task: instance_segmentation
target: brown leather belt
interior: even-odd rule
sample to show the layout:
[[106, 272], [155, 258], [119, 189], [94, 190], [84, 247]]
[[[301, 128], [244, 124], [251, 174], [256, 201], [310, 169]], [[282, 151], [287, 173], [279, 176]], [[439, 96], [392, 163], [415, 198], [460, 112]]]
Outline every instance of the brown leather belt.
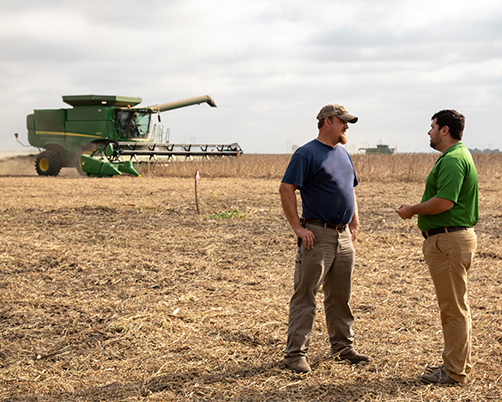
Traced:
[[432, 229], [427, 231], [423, 231], [422, 234], [425, 239], [435, 235], [444, 233], [453, 232], [469, 229], [466, 227], [441, 227], [443, 228]]
[[344, 232], [347, 226], [346, 224], [333, 224], [324, 222], [319, 220], [307, 218], [302, 218], [302, 225], [304, 225], [307, 223], [309, 223], [317, 226], [321, 226], [325, 228], [333, 229], [339, 232]]

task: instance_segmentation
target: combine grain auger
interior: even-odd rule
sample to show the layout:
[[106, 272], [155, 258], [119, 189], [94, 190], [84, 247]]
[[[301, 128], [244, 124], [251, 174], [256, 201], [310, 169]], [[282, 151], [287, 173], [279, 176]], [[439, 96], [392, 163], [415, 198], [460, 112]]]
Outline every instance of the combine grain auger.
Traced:
[[[58, 175], [62, 167], [76, 167], [80, 173], [96, 176], [110, 176], [115, 169], [119, 174], [126, 173], [138, 175], [131, 163], [157, 160], [158, 156], [173, 158], [181, 156], [186, 158], [220, 156], [238, 156], [243, 152], [237, 143], [225, 144], [172, 144], [168, 142], [166, 134], [160, 120], [160, 113], [179, 108], [204, 103], [216, 108], [216, 103], [209, 95], [205, 95], [141, 108], [135, 106], [141, 103], [142, 98], [98, 95], [78, 95], [76, 96], [63, 96], [63, 101], [73, 107], [68, 109], [36, 110], [27, 117], [28, 138], [30, 145], [44, 150], [36, 157], [36, 170], [39, 175], [52, 176]], [[99, 163], [107, 165], [102, 167], [107, 173], [100, 174]], [[122, 159], [129, 157], [129, 161], [126, 168]], [[153, 122], [154, 115], [158, 115], [158, 123]], [[93, 157], [96, 161], [88, 160]], [[119, 165], [123, 170], [118, 169]]]

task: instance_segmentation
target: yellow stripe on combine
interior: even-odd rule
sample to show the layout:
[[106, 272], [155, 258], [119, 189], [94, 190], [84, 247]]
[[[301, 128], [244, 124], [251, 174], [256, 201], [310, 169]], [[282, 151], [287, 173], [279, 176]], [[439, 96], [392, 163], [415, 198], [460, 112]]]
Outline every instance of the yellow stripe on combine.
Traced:
[[101, 138], [101, 133], [96, 133], [96, 135], [83, 134], [75, 133], [60, 132], [42, 131], [35, 131], [36, 136], [37, 135], [53, 135], [62, 136], [66, 135], [67, 136], [84, 137], [97, 138]]

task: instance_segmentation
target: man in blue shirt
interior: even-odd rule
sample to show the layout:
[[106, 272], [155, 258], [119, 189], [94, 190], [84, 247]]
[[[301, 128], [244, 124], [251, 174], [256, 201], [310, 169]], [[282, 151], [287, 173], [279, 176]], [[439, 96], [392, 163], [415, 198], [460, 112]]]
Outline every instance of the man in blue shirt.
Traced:
[[[307, 359], [310, 337], [315, 316], [316, 304], [316, 296], [321, 286], [324, 293], [324, 303], [327, 327], [331, 346], [331, 353], [335, 358], [347, 360], [353, 363], [370, 361], [369, 357], [356, 352], [353, 345], [354, 341], [353, 325], [354, 319], [349, 303], [351, 292], [351, 279], [354, 266], [355, 252], [352, 242], [356, 237], [359, 225], [357, 207], [354, 189], [358, 182], [351, 159], [347, 151], [340, 145], [347, 142], [345, 134], [349, 123], [356, 123], [359, 118], [348, 113], [344, 107], [336, 104], [330, 104], [323, 107], [317, 116], [319, 132], [318, 137], [298, 149], [292, 157], [279, 188], [283, 210], [288, 221], [298, 238], [298, 249], [294, 277], [294, 291], [290, 304], [286, 358], [289, 368], [296, 372], [311, 372]], [[302, 201], [302, 219], [298, 216], [296, 192], [299, 188]]]

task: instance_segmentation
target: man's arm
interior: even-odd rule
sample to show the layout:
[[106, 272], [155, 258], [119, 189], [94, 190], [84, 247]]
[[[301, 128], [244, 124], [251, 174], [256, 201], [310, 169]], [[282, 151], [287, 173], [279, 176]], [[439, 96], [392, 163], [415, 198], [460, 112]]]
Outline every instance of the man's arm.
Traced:
[[279, 189], [282, 207], [286, 217], [290, 225], [297, 236], [301, 238], [306, 248], [309, 249], [313, 248], [314, 240], [314, 235], [311, 231], [301, 226], [300, 219], [297, 210], [297, 200], [295, 192], [298, 186], [282, 182]]
[[353, 241], [355, 240], [358, 233], [359, 224], [358, 211], [358, 207], [356, 198], [355, 193], [355, 189], [354, 191], [354, 213], [352, 219], [349, 224], [349, 230], [351, 234], [352, 240]]
[[395, 212], [399, 214], [402, 219], [411, 219], [415, 215], [436, 215], [446, 211], [450, 209], [454, 206], [454, 202], [450, 200], [442, 198], [437, 197], [433, 197], [427, 201], [422, 203], [412, 205], [406, 204], [401, 205]]

